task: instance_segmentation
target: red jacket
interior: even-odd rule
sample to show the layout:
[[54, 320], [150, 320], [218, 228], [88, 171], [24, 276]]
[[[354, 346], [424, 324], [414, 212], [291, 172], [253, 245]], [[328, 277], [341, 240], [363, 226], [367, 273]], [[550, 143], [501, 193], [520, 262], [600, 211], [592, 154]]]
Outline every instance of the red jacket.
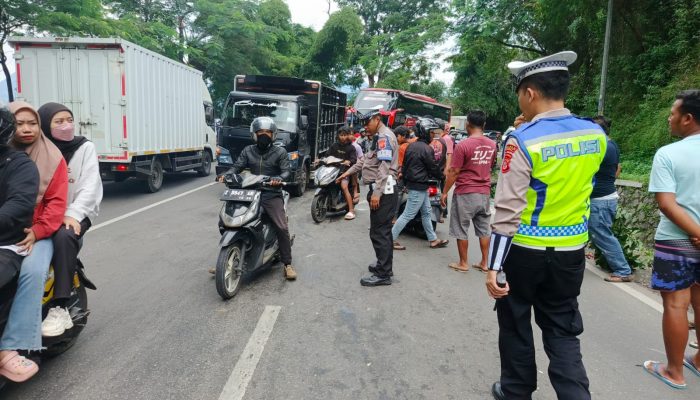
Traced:
[[52, 236], [61, 226], [67, 206], [68, 179], [67, 170], [67, 166], [65, 160], [61, 159], [48, 186], [40, 203], [35, 206], [32, 229], [38, 241]]

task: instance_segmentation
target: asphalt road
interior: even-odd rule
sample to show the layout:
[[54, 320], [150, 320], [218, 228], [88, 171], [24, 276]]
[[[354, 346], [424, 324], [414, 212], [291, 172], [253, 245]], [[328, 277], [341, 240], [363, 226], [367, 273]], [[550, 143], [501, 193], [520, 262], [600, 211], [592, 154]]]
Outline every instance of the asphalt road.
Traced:
[[[496, 317], [484, 287], [484, 274], [475, 270], [462, 275], [445, 266], [457, 257], [454, 242], [447, 249], [431, 250], [423, 240], [407, 236], [401, 240], [410, 249], [395, 253], [396, 283], [390, 287], [364, 288], [358, 284], [373, 256], [367, 230], [369, 225], [367, 203], [360, 204], [356, 221], [331, 220], [316, 226], [308, 213], [312, 192], [291, 201], [289, 215], [291, 228], [296, 237], [293, 253], [299, 276], [297, 282], [285, 282], [279, 264], [259, 276], [230, 301], [221, 301], [207, 269], [215, 264], [219, 234], [216, 226], [221, 185], [207, 186], [213, 179], [187, 175], [167, 177], [161, 193], [143, 194], [137, 181], [105, 185], [105, 198], [95, 230], [89, 233], [81, 256], [98, 291], [89, 293], [91, 316], [76, 346], [59, 357], [44, 362], [38, 375], [25, 384], [8, 386], [0, 394], [3, 399], [105, 400], [110, 399], [219, 399], [227, 381], [245, 390], [244, 399], [490, 399], [489, 387], [499, 376]], [[594, 399], [699, 399], [700, 378], [687, 372], [688, 391], [674, 391], [645, 373], [639, 366], [645, 359], [664, 359], [660, 312], [588, 271], [580, 300], [586, 330], [581, 339]], [[542, 373], [535, 399], [556, 399], [546, 374], [547, 360], [538, 341], [538, 365]], [[633, 286], [631, 291], [653, 305], [659, 297]], [[247, 352], [241, 357], [249, 341], [261, 354], [257, 366]], [[279, 306], [276, 320], [267, 318], [266, 306]], [[478, 248], [470, 248], [470, 262], [478, 261]], [[447, 225], [438, 225], [438, 235], [447, 237]], [[264, 320], [268, 322], [268, 336], [259, 335]], [[174, 196], [199, 188], [191, 193], [167, 202]], [[134, 215], [127, 214], [160, 203]]]

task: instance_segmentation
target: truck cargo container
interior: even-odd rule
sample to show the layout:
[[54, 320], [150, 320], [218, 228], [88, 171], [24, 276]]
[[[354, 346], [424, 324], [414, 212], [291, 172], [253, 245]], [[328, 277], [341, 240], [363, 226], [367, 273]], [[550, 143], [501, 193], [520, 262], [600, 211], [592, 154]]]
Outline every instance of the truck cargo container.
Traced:
[[162, 185], [164, 172], [196, 171], [202, 177], [210, 173], [215, 147], [215, 134], [211, 126], [214, 122], [213, 105], [200, 71], [124, 40], [116, 38], [47, 38], [11, 37], [9, 43], [15, 50], [18, 97], [38, 107], [47, 102], [63, 103], [73, 111], [77, 134], [84, 136], [95, 144], [103, 180], [122, 181], [130, 176], [143, 180], [146, 191], [157, 192]]
[[332, 87], [317, 81], [311, 81], [298, 78], [254, 75], [237, 75], [235, 79], [234, 90], [229, 94], [225, 104], [217, 137], [218, 153], [217, 175], [229, 169], [245, 146], [253, 144], [250, 127], [254, 118], [264, 116], [272, 117], [279, 130], [275, 145], [284, 147], [288, 153], [292, 171], [289, 190], [294, 196], [302, 196], [309, 181], [309, 171], [314, 160], [324, 155], [336, 139], [337, 130], [345, 124], [346, 94]]

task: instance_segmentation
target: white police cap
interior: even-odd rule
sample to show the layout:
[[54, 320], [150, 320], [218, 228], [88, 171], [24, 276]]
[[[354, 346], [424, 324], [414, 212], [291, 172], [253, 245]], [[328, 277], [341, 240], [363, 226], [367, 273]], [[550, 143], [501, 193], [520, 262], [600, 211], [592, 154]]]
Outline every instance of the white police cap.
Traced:
[[529, 62], [515, 61], [510, 62], [507, 66], [510, 71], [516, 78], [516, 87], [518, 87], [524, 78], [539, 73], [561, 70], [568, 71], [568, 66], [574, 63], [577, 58], [577, 54], [572, 51], [564, 51], [558, 53], [543, 57]]

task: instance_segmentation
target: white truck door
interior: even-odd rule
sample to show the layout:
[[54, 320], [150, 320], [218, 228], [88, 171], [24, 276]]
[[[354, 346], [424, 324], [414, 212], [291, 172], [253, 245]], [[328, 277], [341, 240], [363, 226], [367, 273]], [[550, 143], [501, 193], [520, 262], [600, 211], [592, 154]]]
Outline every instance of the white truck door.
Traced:
[[120, 52], [115, 49], [66, 49], [69, 53], [71, 75], [71, 98], [64, 103], [74, 111], [77, 132], [91, 140], [95, 145], [98, 156], [119, 156], [126, 150], [126, 142], [123, 137], [121, 85], [121, 72], [124, 64], [120, 62]]

